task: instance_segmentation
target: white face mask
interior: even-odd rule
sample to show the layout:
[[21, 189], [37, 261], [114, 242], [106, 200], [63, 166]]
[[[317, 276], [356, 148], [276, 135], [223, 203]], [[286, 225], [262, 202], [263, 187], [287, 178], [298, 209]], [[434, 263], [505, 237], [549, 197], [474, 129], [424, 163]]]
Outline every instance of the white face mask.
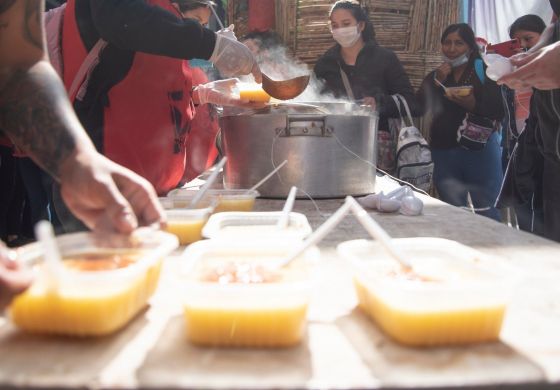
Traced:
[[340, 44], [343, 47], [350, 47], [354, 45], [359, 39], [361, 35], [360, 31], [358, 29], [358, 25], [352, 26], [334, 29], [332, 31], [332, 35], [336, 42]]
[[470, 53], [466, 53], [454, 59], [449, 58], [444, 55], [442, 55], [443, 61], [451, 65], [452, 68], [455, 68], [465, 64], [469, 61]]

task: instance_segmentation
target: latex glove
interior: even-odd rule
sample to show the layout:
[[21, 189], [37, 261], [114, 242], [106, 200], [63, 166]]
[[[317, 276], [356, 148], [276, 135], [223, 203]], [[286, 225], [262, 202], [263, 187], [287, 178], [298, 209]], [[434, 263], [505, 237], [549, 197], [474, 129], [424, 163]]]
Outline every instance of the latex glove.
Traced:
[[220, 30], [215, 33], [217, 34], [237, 41], [237, 38], [234, 32], [234, 24], [232, 24], [226, 28]]
[[193, 92], [193, 100], [199, 104], [205, 104], [210, 103], [222, 106], [233, 106], [251, 108], [260, 108], [265, 106], [265, 104], [260, 102], [250, 102], [245, 100], [241, 100], [233, 91], [234, 88], [239, 81], [239, 80], [235, 78], [220, 80], [211, 82], [197, 86]]
[[215, 47], [209, 61], [213, 63], [221, 74], [226, 77], [244, 75], [252, 73], [257, 83], [262, 83], [262, 77], [260, 69], [255, 58], [248, 47], [234, 39], [228, 37], [224, 35], [216, 34], [216, 40]]

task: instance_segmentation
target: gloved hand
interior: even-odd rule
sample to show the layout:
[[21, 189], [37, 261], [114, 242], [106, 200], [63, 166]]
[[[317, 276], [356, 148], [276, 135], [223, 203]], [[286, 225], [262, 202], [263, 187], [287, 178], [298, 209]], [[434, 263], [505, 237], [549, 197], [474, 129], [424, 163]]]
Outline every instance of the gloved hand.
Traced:
[[261, 72], [255, 58], [248, 47], [234, 39], [230, 38], [225, 35], [217, 34], [215, 46], [213, 53], [208, 61], [212, 62], [223, 76], [228, 77], [252, 73], [257, 83], [262, 83], [262, 77]]
[[220, 30], [215, 33], [226, 37], [237, 41], [237, 38], [234, 31], [234, 24], [232, 24], [226, 28]]
[[216, 81], [215, 81], [200, 85], [195, 88], [193, 92], [193, 99], [195, 103], [202, 104], [210, 103], [222, 106], [233, 106], [249, 108], [261, 108], [265, 106], [265, 103], [259, 102], [250, 102], [245, 100], [241, 100], [233, 91], [233, 89], [239, 81], [238, 79], [234, 78]]

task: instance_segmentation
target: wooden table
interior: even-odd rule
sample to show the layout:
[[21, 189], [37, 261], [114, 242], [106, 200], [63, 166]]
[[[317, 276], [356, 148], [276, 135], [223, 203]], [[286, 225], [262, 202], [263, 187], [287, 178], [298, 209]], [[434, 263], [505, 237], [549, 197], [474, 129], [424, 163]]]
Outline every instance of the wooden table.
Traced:
[[[417, 217], [371, 213], [393, 237], [431, 236], [452, 239], [487, 253], [502, 256], [523, 271], [525, 278], [517, 290], [505, 320], [501, 342], [467, 347], [424, 349], [413, 349], [400, 346], [384, 336], [376, 326], [357, 309], [348, 269], [336, 253], [336, 245], [345, 240], [368, 237], [355, 218], [349, 216], [320, 245], [322, 256], [318, 285], [312, 299], [306, 336], [299, 347], [282, 350], [255, 350], [196, 348], [186, 341], [181, 305], [177, 298], [180, 281], [176, 278], [180, 252], [166, 261], [158, 291], [152, 300], [151, 306], [123, 330], [112, 336], [99, 339], [78, 339], [43, 337], [23, 334], [0, 318], [0, 388], [136, 388], [227, 389], [236, 388], [289, 389], [296, 388], [393, 389], [416, 388], [507, 389], [560, 388], [560, 245], [514, 230], [496, 222], [444, 204], [434, 199], [423, 198], [425, 203], [424, 215]], [[314, 228], [342, 204], [343, 200], [319, 200], [317, 211], [311, 201], [297, 200], [295, 210], [306, 214]], [[283, 200], [257, 200], [256, 210], [276, 210], [281, 208]], [[390, 185], [379, 179], [379, 186]]]

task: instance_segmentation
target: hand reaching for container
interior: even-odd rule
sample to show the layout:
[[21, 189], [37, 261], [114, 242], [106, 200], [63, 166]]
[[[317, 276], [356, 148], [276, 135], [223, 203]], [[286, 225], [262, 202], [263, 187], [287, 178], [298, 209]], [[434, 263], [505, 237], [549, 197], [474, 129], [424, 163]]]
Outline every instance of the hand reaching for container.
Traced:
[[139, 225], [144, 226], [164, 223], [164, 215], [154, 190], [148, 182], [127, 169], [114, 163], [100, 154], [86, 152], [83, 156], [72, 159], [61, 168], [60, 175], [61, 194], [69, 209], [91, 229], [99, 231], [117, 231], [121, 233], [129, 233]]
[[560, 88], [560, 73], [558, 70], [560, 67], [560, 42], [546, 46], [532, 53], [515, 57], [511, 59], [512, 64], [519, 69], [499, 79], [497, 84], [505, 84], [514, 89], [520, 89], [529, 87], [533, 87], [542, 90], [550, 90]]
[[193, 92], [193, 100], [195, 103], [202, 104], [210, 103], [222, 106], [234, 106], [248, 108], [261, 108], [265, 106], [265, 104], [261, 102], [252, 102], [240, 99], [237, 95], [233, 93], [233, 89], [239, 81], [238, 79], [232, 78], [230, 79], [220, 80], [197, 86]]
[[216, 39], [215, 48], [209, 61], [213, 63], [222, 75], [226, 77], [230, 77], [252, 73], [257, 83], [262, 83], [262, 77], [260, 69], [255, 58], [247, 46], [225, 35], [217, 34]]
[[23, 267], [16, 262], [16, 251], [10, 250], [0, 241], [0, 312], [4, 310], [10, 303], [13, 298], [27, 289], [31, 284], [33, 277], [31, 271]]

